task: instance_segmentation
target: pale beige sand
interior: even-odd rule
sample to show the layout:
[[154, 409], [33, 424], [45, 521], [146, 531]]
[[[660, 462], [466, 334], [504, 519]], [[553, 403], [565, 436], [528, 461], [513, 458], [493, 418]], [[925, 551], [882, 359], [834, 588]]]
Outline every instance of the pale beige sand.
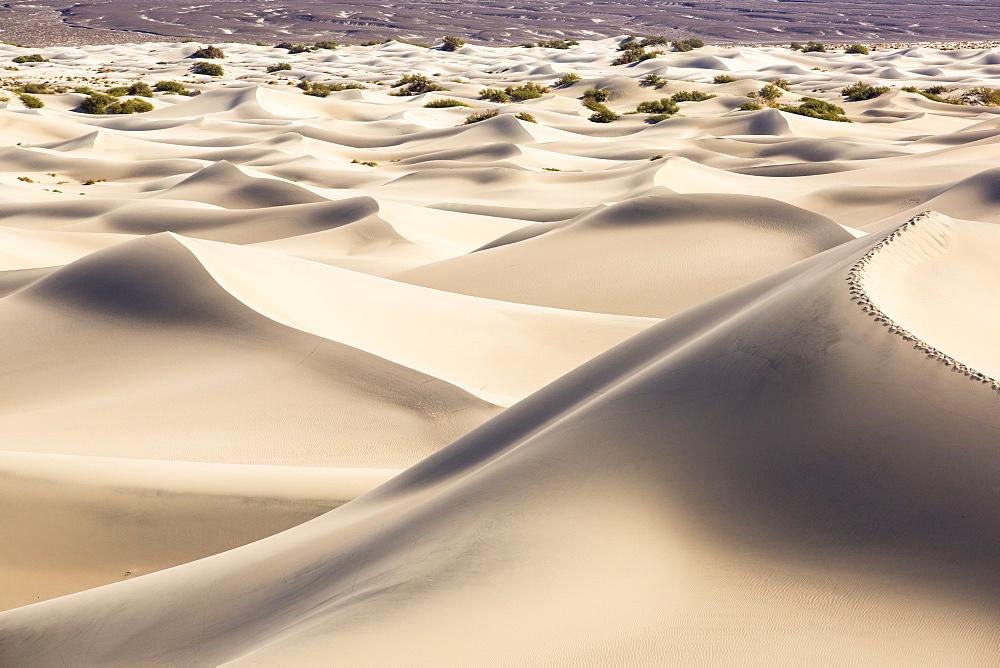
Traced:
[[[899, 89], [943, 84], [958, 93], [997, 82], [1000, 52], [904, 48], [864, 55], [711, 47], [616, 68], [614, 39], [564, 51], [469, 46], [451, 54], [398, 43], [295, 54], [279, 49], [227, 43], [220, 80], [187, 74], [194, 43], [41, 49], [51, 61], [4, 71], [6, 79], [95, 86], [178, 78], [203, 94], [155, 96], [149, 114], [98, 117], [75, 112], [81, 93], [44, 94], [44, 109], [26, 110], [14, 95], [0, 109], [0, 487], [0, 665], [993, 665], [999, 661], [1000, 355], [997, 350], [1000, 107], [943, 104]], [[777, 76], [790, 81], [786, 104], [810, 94], [843, 105], [853, 124], [825, 121], [771, 109], [736, 111], [747, 95]], [[480, 88], [532, 81], [547, 85], [570, 70], [583, 80], [524, 103], [499, 105], [479, 99]], [[653, 126], [627, 110], [684, 89], [719, 94]], [[610, 89], [616, 123], [591, 123], [578, 97], [596, 86]], [[410, 72], [429, 75], [446, 90], [400, 98], [383, 86]], [[291, 85], [301, 80], [367, 82], [368, 88], [309, 98]], [[838, 91], [858, 79], [892, 88], [874, 100], [844, 103]], [[443, 97], [461, 99], [473, 108], [424, 108]], [[467, 114], [487, 109], [499, 116], [463, 126]], [[650, 72], [670, 80], [659, 90], [639, 83]], [[280, 60], [293, 68], [271, 76], [263, 68]], [[0, 44], [0, 63], [25, 50]]]

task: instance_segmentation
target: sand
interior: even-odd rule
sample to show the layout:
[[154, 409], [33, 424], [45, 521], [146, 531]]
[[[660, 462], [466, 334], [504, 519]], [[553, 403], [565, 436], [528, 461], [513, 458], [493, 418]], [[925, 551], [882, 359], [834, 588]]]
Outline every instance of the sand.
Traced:
[[[560, 50], [467, 46], [452, 54], [399, 43], [292, 54], [283, 49], [226, 43], [222, 78], [189, 75], [191, 43], [39, 48], [48, 61], [3, 71], [7, 91], [20, 82], [94, 87], [178, 79], [201, 95], [155, 95], [151, 112], [117, 116], [76, 112], [84, 93], [41, 94], [45, 107], [28, 110], [13, 92], [0, 105], [0, 492], [0, 664], [7, 665], [865, 665], [992, 665], [999, 660], [1000, 355], [996, 350], [1000, 107], [939, 102], [902, 87], [946, 86], [952, 99], [997, 80], [1000, 51], [900, 48], [861, 55], [715, 46], [614, 67], [616, 39]], [[748, 95], [779, 76], [788, 82], [781, 105], [812, 96], [841, 105], [852, 124], [806, 117], [773, 107], [741, 112]], [[570, 70], [582, 79], [519, 104], [483, 101], [478, 90], [533, 82], [547, 86]], [[717, 94], [655, 124], [631, 109], [681, 90]], [[591, 88], [606, 88], [619, 121], [595, 124], [579, 98]], [[408, 96], [387, 94], [404, 73], [423, 73], [447, 90]], [[859, 80], [890, 89], [872, 100], [845, 102], [840, 89]], [[301, 80], [365, 85], [314, 98], [293, 86]], [[32, 51], [2, 45], [0, 62]], [[467, 116], [486, 109], [498, 116], [466, 125]], [[426, 108], [449, 97], [472, 107]], [[643, 83], [649, 73], [668, 80], [660, 89]]]

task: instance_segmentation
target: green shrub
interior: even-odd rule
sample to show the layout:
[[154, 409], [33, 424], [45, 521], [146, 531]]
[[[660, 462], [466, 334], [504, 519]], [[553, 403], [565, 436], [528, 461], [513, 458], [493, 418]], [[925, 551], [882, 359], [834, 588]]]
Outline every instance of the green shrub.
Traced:
[[809, 97], [805, 97], [800, 100], [800, 105], [796, 107], [788, 105], [784, 105], [777, 107], [782, 111], [786, 112], [824, 120], [844, 122], [851, 122], [846, 116], [843, 108], [828, 102]]
[[555, 49], [566, 50], [573, 46], [579, 45], [579, 42], [575, 40], [567, 40], [557, 39], [559, 40], [540, 41], [533, 45], [542, 48], [551, 48]]
[[868, 48], [866, 46], [859, 44], [853, 44], [845, 49], [845, 54], [858, 54], [867, 55], [870, 53]]
[[796, 51], [800, 51], [804, 50], [805, 47], [800, 43], [793, 41], [792, 41], [789, 46], [790, 49]]
[[146, 97], [153, 97], [153, 90], [146, 82], [136, 82], [129, 86], [127, 90], [127, 95]]
[[90, 94], [94, 92], [93, 89], [88, 86], [82, 86], [73, 88], [73, 92], [77, 93], [86, 94]]
[[668, 83], [668, 80], [655, 73], [647, 73], [640, 81], [640, 86], [661, 88]]
[[803, 52], [826, 52], [826, 48], [824, 44], [816, 41], [809, 41], [802, 49]]
[[738, 108], [738, 110], [743, 111], [749, 111], [760, 110], [764, 107], [758, 102], [752, 100], [742, 103]]
[[671, 118], [672, 114], [662, 114], [655, 114], [648, 116], [645, 120], [645, 122], [651, 124], [655, 124], [668, 119]]
[[317, 97], [326, 97], [333, 92], [337, 92], [349, 89], [366, 89], [364, 85], [355, 82], [341, 83], [330, 83], [308, 82], [303, 81], [296, 86], [303, 90], [306, 95]]
[[664, 98], [660, 100], [643, 101], [637, 105], [635, 112], [639, 113], [665, 115], [669, 116], [678, 112], [679, 108], [676, 102], [669, 98]]
[[770, 79], [770, 83], [786, 91], [790, 90], [791, 84], [788, 80], [781, 78]]
[[119, 86], [106, 89], [105, 93], [116, 97], [120, 97], [128, 94], [128, 90], [129, 90], [127, 86]]
[[784, 94], [784, 89], [772, 83], [764, 86], [757, 92], [753, 94], [753, 96], [768, 103], [772, 102], [780, 97]]
[[208, 47], [200, 48], [187, 57], [197, 59], [222, 59], [226, 57], [222, 50], [210, 44]]
[[434, 83], [429, 77], [419, 74], [405, 74], [391, 86], [394, 88], [401, 88], [396, 92], [391, 92], [390, 95], [401, 96], [411, 96], [429, 92], [445, 90], [446, 89]]
[[325, 49], [332, 50], [337, 48], [341, 45], [339, 43], [331, 41], [324, 40], [322, 41], [317, 41], [313, 46], [314, 50]]
[[12, 61], [15, 63], [21, 64], [35, 62], [51, 62], [40, 54], [30, 54], [32, 55], [18, 56], [13, 58]]
[[580, 75], [572, 72], [568, 72], [561, 75], [555, 80], [554, 85], [558, 87], [562, 87], [569, 86], [581, 80]]
[[287, 42], [278, 43], [275, 48], [282, 48], [287, 50], [291, 54], [303, 53], [312, 51], [317, 49], [314, 46], [305, 44], [294, 44]]
[[703, 101], [717, 97], [716, 95], [697, 91], [680, 91], [671, 95], [671, 100], [674, 102], [698, 102]]
[[531, 114], [527, 112], [521, 112], [514, 115], [516, 116], [514, 117], [525, 122], [537, 123], [537, 119]]
[[55, 91], [49, 87], [49, 83], [25, 83], [16, 89], [18, 92], [30, 94], [53, 94]]
[[657, 51], [646, 51], [643, 47], [638, 47], [623, 50], [620, 56], [613, 60], [611, 64], [614, 66], [621, 65], [626, 65], [634, 63], [641, 62], [658, 57], [663, 52]]
[[153, 85], [155, 90], [167, 93], [183, 95], [190, 93], [183, 83], [175, 81], [160, 81]]
[[44, 102], [39, 98], [29, 94], [21, 93], [18, 96], [22, 103], [28, 108], [35, 109], [44, 107]]
[[696, 38], [673, 41], [673, 50], [679, 52], [688, 52], [703, 47], [705, 43], [701, 40]]
[[113, 96], [98, 92], [94, 92], [80, 103], [80, 110], [86, 113], [95, 114], [103, 114], [108, 106], [116, 102], [116, 100]]
[[486, 120], [498, 116], [498, 110], [486, 110], [484, 111], [475, 113], [467, 116], [463, 124], [467, 125]]
[[738, 79], [732, 76], [722, 74], [724, 75], [716, 75], [713, 79], [713, 84], [721, 84], [730, 83], [738, 81]]
[[428, 102], [423, 106], [426, 108], [440, 108], [463, 107], [472, 107], [469, 104], [455, 99], [439, 99]]
[[106, 107], [104, 111], [105, 114], [128, 114], [148, 112], [154, 109], [153, 105], [145, 100], [132, 98], [127, 100], [114, 102]]
[[610, 123], [619, 120], [619, 115], [603, 105], [594, 102], [594, 105], [589, 107], [594, 113], [589, 118], [590, 122], [601, 123]]
[[290, 71], [292, 68], [290, 64], [286, 62], [280, 62], [267, 66], [266, 71], [268, 73], [273, 73], [283, 71]]
[[606, 102], [610, 97], [610, 91], [607, 89], [587, 89], [582, 96], [585, 101], [589, 99], [599, 103]]
[[862, 82], [858, 82], [842, 89], [841, 93], [848, 101], [861, 101], [875, 98], [889, 91], [889, 87], [879, 86], [875, 86]]
[[216, 77], [220, 77], [224, 75], [224, 69], [218, 64], [200, 61], [196, 63], [191, 67], [191, 71], [195, 74], [211, 76]]
[[900, 89], [905, 92], [917, 93], [933, 101], [950, 104], [954, 104], [958, 105], [964, 102], [959, 99], [952, 99], [941, 97], [943, 93], [951, 92], [951, 89], [941, 85], [933, 85], [922, 91], [913, 86], [907, 86]]
[[511, 100], [510, 95], [505, 91], [501, 89], [491, 88], [485, 88], [479, 91], [479, 94], [482, 99], [486, 99], [495, 103], [504, 104], [509, 103]]
[[516, 87], [506, 87], [505, 92], [513, 102], [521, 102], [530, 99], [536, 99], [542, 97], [543, 94], [550, 92], [550, 89], [532, 82], [527, 83]]
[[465, 42], [461, 39], [457, 37], [448, 35], [443, 38], [443, 42], [440, 48], [442, 51], [451, 52], [456, 51], [464, 46]]
[[984, 87], [978, 87], [971, 90], [961, 97], [963, 103], [975, 104], [979, 104], [987, 106], [1000, 106], [1000, 89]]
[[642, 39], [639, 43], [641, 47], [656, 46], [665, 46], [669, 44], [670, 40], [664, 36], [649, 36]]

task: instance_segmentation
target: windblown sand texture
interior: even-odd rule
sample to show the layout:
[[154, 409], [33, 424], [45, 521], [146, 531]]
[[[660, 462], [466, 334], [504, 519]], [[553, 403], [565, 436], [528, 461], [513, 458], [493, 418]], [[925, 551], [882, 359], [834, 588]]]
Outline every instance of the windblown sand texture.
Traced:
[[[192, 43], [41, 48], [48, 61], [3, 71], [5, 88], [28, 82], [95, 87], [178, 79], [201, 95], [155, 95], [151, 112], [121, 117], [80, 113], [81, 92], [43, 95], [44, 109], [26, 109], [13, 93], [0, 111], [0, 605], [0, 665], [428, 665], [994, 665], [1000, 662], [1000, 348], [1000, 107], [941, 103], [900, 88], [945, 85], [955, 94], [998, 83], [1000, 51], [912, 48], [859, 55], [709, 47], [614, 67], [617, 39], [562, 50], [467, 46], [451, 54], [395, 42], [294, 54], [270, 47], [224, 44], [223, 78], [190, 75]], [[811, 96], [841, 104], [853, 124], [739, 107], [774, 77], [791, 83], [780, 104]], [[520, 104], [480, 100], [480, 88], [552, 82], [571, 70], [582, 79]], [[680, 90], [717, 94], [654, 125], [629, 110]], [[579, 98], [592, 88], [608, 89], [615, 123], [592, 123]], [[397, 78], [424, 73], [447, 90], [412, 96], [388, 95]], [[872, 100], [845, 103], [839, 90], [860, 80], [891, 88]], [[303, 80], [367, 85], [314, 98], [293, 86]], [[3, 45], [0, 62], [33, 51]], [[669, 81], [660, 89], [640, 84], [651, 72]], [[486, 109], [499, 115], [470, 125], [464, 119]], [[425, 108], [447, 97], [472, 107]]]

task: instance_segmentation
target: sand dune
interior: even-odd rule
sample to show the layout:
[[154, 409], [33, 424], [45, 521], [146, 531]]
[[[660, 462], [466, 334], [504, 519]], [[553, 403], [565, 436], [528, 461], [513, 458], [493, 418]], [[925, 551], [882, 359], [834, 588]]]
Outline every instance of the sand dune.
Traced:
[[[991, 665], [997, 663], [1000, 354], [996, 353], [999, 107], [986, 105], [1000, 59], [995, 50], [906, 48], [855, 54], [712, 46], [616, 67], [618, 38], [559, 49], [466, 46], [452, 53], [396, 42], [306, 52], [226, 43], [222, 78], [191, 74], [193, 43], [41, 48], [48, 60], [6, 70], [0, 127], [0, 499], [0, 665], [330, 665], [635, 665]], [[198, 95], [155, 94], [150, 113], [86, 115], [74, 86], [104, 87], [178, 79]], [[841, 105], [850, 124], [792, 113], [805, 96]], [[522, 102], [484, 99], [478, 91], [531, 83], [550, 89]], [[423, 74], [444, 89], [401, 96], [393, 85], [405, 74]], [[614, 122], [592, 122], [581, 97], [603, 88]], [[14, 86], [18, 82], [64, 87], [29, 109]], [[676, 95], [679, 112], [658, 121], [635, 107]], [[846, 101], [840, 90], [859, 81], [889, 89], [869, 100]], [[775, 78], [783, 79], [774, 105], [740, 109]], [[364, 85], [313, 97], [294, 86], [301, 82]], [[0, 44], [0, 61], [30, 52]], [[580, 81], [555, 85], [569, 71]]]

